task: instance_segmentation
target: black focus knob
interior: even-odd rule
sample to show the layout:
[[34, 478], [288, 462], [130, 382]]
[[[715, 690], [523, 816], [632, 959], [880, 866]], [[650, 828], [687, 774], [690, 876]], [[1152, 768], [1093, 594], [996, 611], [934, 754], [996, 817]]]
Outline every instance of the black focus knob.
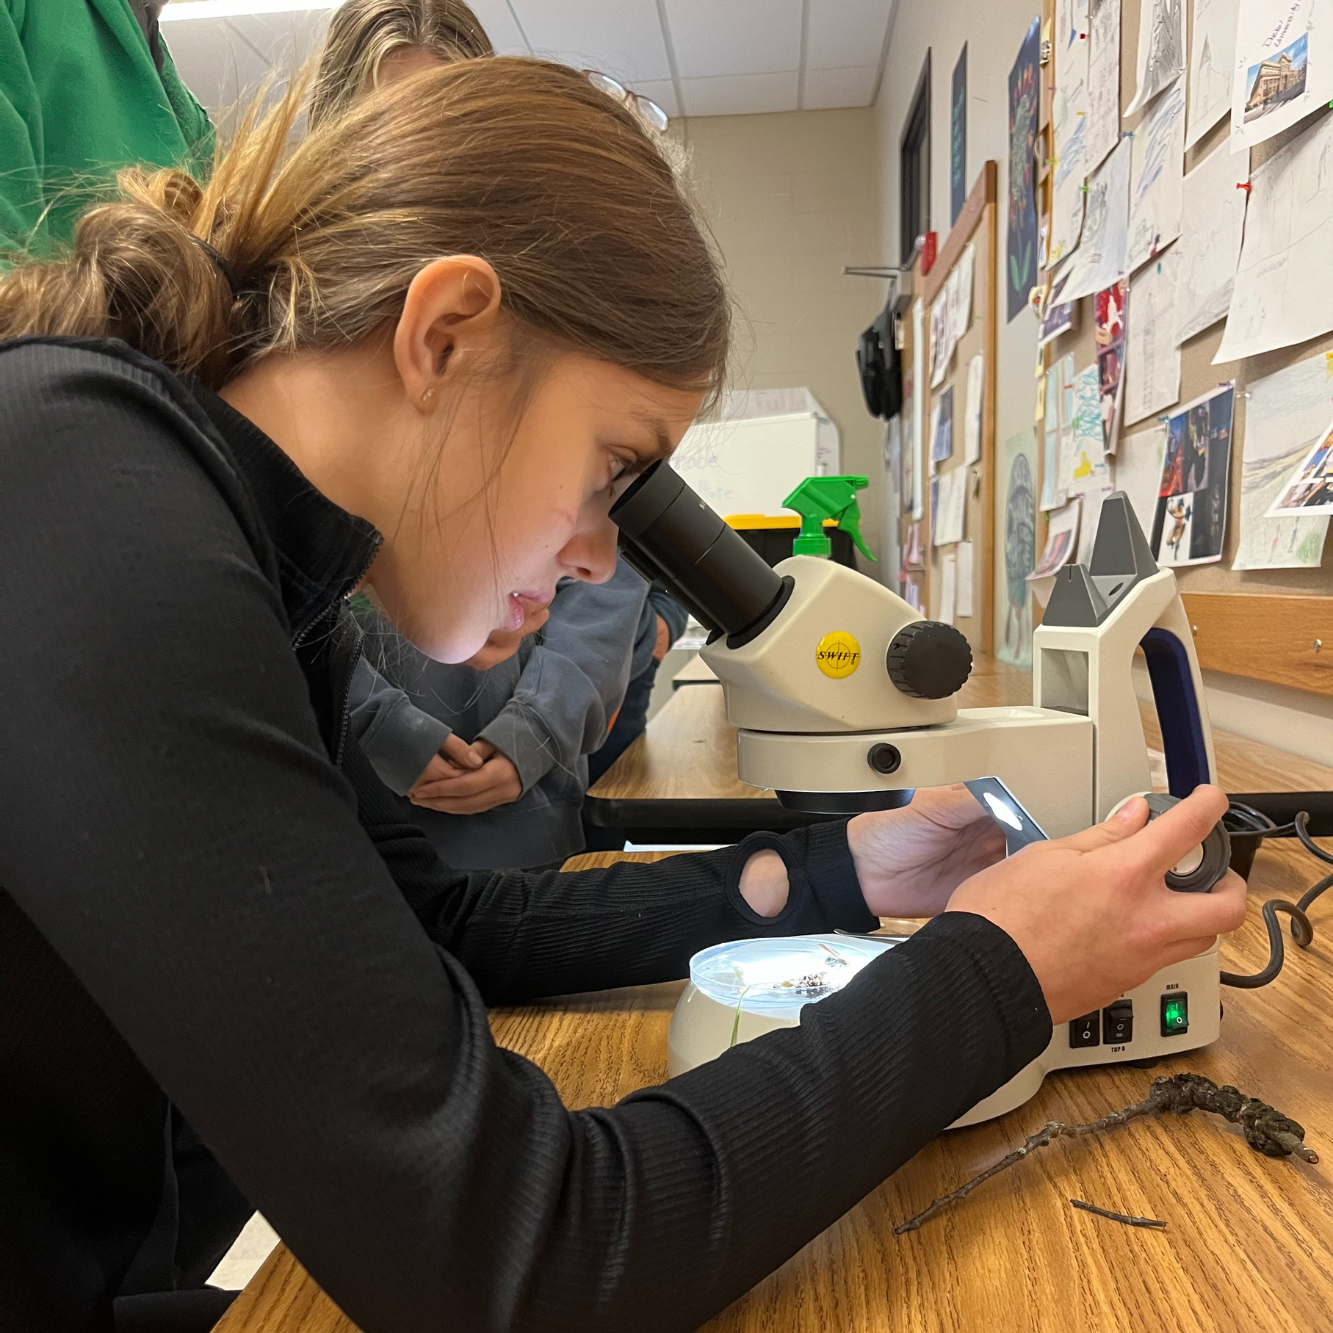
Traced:
[[887, 671], [894, 685], [902, 692], [913, 697], [929, 699], [945, 698], [957, 692], [969, 677], [972, 664], [971, 649], [965, 636], [954, 627], [940, 622], [925, 620], [909, 623], [894, 636], [887, 653]]

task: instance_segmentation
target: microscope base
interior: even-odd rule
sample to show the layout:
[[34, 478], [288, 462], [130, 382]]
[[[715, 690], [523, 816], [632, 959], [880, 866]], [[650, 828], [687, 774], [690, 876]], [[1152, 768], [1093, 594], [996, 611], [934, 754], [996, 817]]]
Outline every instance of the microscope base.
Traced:
[[[1012, 1111], [1037, 1094], [1047, 1074], [1053, 1071], [1173, 1056], [1205, 1046], [1218, 1039], [1220, 1024], [1220, 989], [1218, 952], [1216, 944], [1209, 951], [1164, 969], [1099, 1013], [1057, 1025], [1047, 1049], [1010, 1080], [947, 1127], [953, 1129], [985, 1122]], [[799, 1026], [799, 1018], [752, 1012], [714, 999], [690, 982], [682, 994], [672, 1018], [668, 1041], [668, 1072], [672, 1078], [716, 1057], [729, 1047], [781, 1028]], [[1183, 1018], [1167, 1033], [1167, 1007], [1173, 1003]]]

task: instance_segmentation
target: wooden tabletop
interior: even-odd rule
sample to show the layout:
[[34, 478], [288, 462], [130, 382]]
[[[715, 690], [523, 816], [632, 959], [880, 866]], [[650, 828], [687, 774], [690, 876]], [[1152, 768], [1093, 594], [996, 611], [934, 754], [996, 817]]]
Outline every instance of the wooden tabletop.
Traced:
[[[1278, 1330], [1307, 1333], [1333, 1328], [1333, 935], [1333, 900], [1312, 909], [1319, 934], [1308, 953], [1289, 946], [1286, 969], [1273, 985], [1256, 991], [1225, 990], [1222, 1035], [1214, 1046], [1162, 1062], [1152, 1072], [1121, 1066], [1054, 1073], [1031, 1102], [995, 1122], [941, 1135], [876, 1191], [756, 1288], [704, 1327], [711, 1333], [894, 1333], [929, 1329], [995, 1333], [1149, 1330]], [[553, 1000], [492, 1013], [496, 1041], [541, 1065], [572, 1109], [609, 1104], [631, 1091], [666, 1079], [666, 1031], [682, 982]], [[1324, 1165], [1267, 1159], [1249, 1149], [1237, 1131], [1212, 1115], [1140, 1121], [1091, 1139], [1057, 1141], [911, 1235], [894, 1237], [892, 1227], [992, 1163], [1048, 1119], [1083, 1122], [1141, 1099], [1155, 1074], [1192, 1070], [1261, 1097], [1303, 1124]], [[281, 1246], [219, 1326], [219, 1333], [352, 1333], [354, 1329]], [[1252, 870], [1248, 924], [1222, 945], [1228, 970], [1255, 972], [1268, 958], [1259, 907], [1268, 896], [1295, 898], [1319, 875], [1320, 866], [1290, 840], [1264, 844]], [[1219, 779], [1229, 790], [1333, 789], [1333, 770], [1218, 732]], [[1165, 1232], [1135, 1229], [1070, 1209], [1071, 1197], [1168, 1222]], [[620, 853], [577, 857], [566, 868], [605, 863]], [[675, 698], [721, 692], [686, 689]]]

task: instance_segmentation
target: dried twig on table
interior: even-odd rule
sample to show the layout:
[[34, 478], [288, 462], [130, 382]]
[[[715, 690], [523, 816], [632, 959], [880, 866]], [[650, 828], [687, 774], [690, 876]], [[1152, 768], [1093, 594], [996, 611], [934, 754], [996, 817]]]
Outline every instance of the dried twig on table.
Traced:
[[1143, 1228], [1166, 1229], [1167, 1222], [1140, 1216], [1130, 1215], [1108, 1210], [1079, 1199], [1071, 1199], [1070, 1202], [1073, 1207], [1129, 1226]]
[[1030, 1136], [1025, 1143], [985, 1171], [951, 1193], [935, 1200], [921, 1213], [895, 1228], [895, 1235], [914, 1231], [949, 1204], [965, 1197], [983, 1183], [1025, 1158], [1030, 1152], [1062, 1137], [1079, 1137], [1124, 1124], [1143, 1115], [1169, 1113], [1185, 1114], [1196, 1109], [1213, 1112], [1242, 1127], [1248, 1145], [1270, 1157], [1296, 1155], [1313, 1165], [1319, 1161], [1318, 1155], [1304, 1144], [1304, 1127], [1264, 1103], [1243, 1094], [1229, 1084], [1220, 1087], [1204, 1076], [1186, 1073], [1155, 1079], [1145, 1100], [1091, 1122], [1072, 1126], [1052, 1121]]

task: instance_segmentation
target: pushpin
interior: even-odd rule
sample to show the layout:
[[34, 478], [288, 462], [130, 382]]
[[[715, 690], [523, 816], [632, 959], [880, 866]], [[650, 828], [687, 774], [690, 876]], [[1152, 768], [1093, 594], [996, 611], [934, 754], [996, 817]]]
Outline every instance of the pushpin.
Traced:
[[1084, 193], [1088, 192], [1089, 187], [1086, 184], [1079, 187], [1079, 191]]
[[1250, 182], [1246, 182], [1242, 183], [1237, 183], [1236, 188], [1244, 191], [1248, 194], [1251, 191], [1252, 187]]
[[1162, 270], [1162, 263], [1158, 262], [1156, 270], [1159, 275], [1161, 274]]

